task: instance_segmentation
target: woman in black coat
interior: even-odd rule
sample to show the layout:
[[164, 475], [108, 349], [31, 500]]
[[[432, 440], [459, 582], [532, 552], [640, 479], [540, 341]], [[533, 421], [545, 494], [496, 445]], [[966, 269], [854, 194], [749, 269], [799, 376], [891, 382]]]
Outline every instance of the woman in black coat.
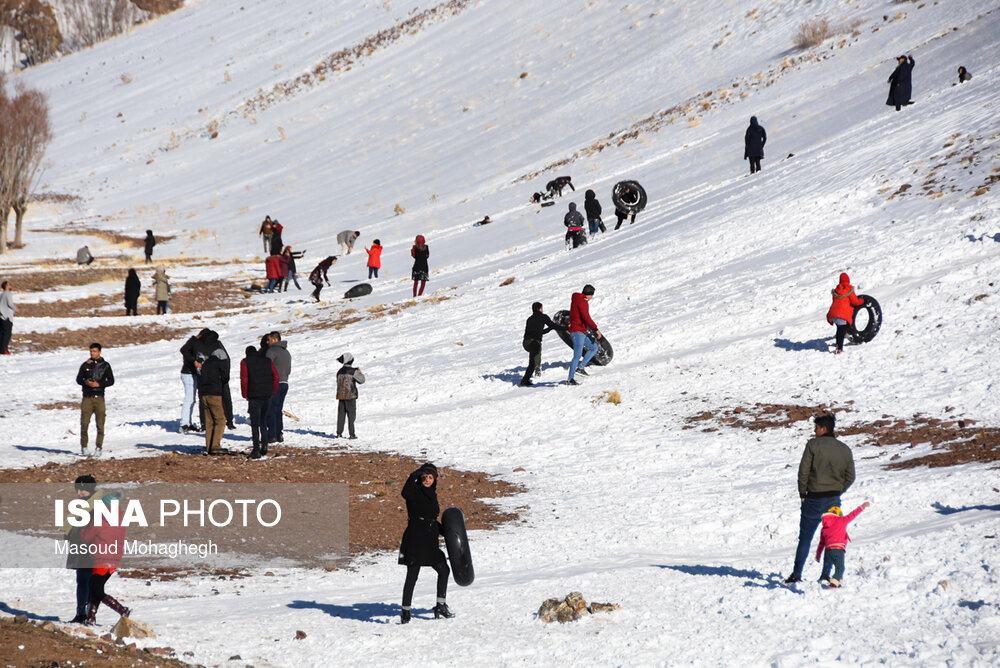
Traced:
[[406, 502], [408, 521], [401, 543], [398, 563], [407, 566], [407, 573], [403, 591], [401, 624], [410, 622], [413, 590], [422, 566], [431, 566], [437, 573], [437, 601], [433, 610], [435, 618], [443, 617], [448, 618], [453, 617], [446, 603], [447, 584], [450, 572], [443, 553], [438, 546], [438, 540], [441, 530], [437, 518], [441, 510], [436, 495], [438, 472], [434, 464], [426, 463], [411, 474], [404, 485], [402, 495]]
[[759, 125], [757, 117], [753, 116], [747, 129], [745, 135], [745, 150], [744, 159], [748, 159], [750, 163], [750, 173], [752, 174], [761, 170], [760, 162], [764, 155], [764, 148], [767, 139], [765, 130], [763, 126]]
[[890, 89], [886, 104], [889, 106], [895, 106], [896, 111], [901, 111], [901, 106], [911, 104], [911, 96], [912, 92], [911, 75], [915, 62], [912, 56], [904, 56], [902, 55], [897, 57], [898, 65], [888, 79], [890, 85]]
[[146, 230], [146, 237], [144, 241], [145, 262], [150, 264], [153, 254], [153, 249], [156, 244], [156, 240], [153, 234], [152, 230]]
[[124, 296], [126, 311], [126, 315], [137, 315], [137, 303], [141, 290], [141, 285], [140, 280], [134, 268], [129, 270], [125, 283]]

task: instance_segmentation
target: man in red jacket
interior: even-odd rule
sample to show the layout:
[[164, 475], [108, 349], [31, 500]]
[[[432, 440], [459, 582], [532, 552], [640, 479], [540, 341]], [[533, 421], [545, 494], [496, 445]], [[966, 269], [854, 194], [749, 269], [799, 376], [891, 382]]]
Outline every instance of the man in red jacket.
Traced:
[[[572, 385], [580, 384], [574, 379], [575, 374], [588, 375], [585, 369], [598, 350], [598, 344], [587, 335], [587, 328], [593, 329], [597, 339], [602, 338], [598, 327], [589, 314], [589, 302], [595, 293], [595, 289], [592, 285], [586, 284], [581, 293], [573, 293], [571, 300], [569, 333], [573, 342], [573, 356], [570, 366], [567, 384]], [[587, 351], [584, 355], [583, 349]]]

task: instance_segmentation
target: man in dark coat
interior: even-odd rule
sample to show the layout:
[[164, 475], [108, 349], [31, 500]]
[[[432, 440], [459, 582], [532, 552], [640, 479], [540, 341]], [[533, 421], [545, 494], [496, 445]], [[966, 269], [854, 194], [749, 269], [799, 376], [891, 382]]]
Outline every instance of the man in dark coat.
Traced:
[[272, 233], [270, 249], [270, 255], [280, 255], [283, 249], [283, 244], [282, 237], [283, 227], [276, 219], [272, 225]]
[[[93, 572], [93, 558], [81, 547], [85, 544], [80, 535], [82, 527], [73, 527], [67, 520], [61, 528], [68, 542], [66, 567], [76, 571], [76, 614], [69, 623], [85, 623], [89, 612], [90, 592], [90, 583]], [[87, 504], [87, 511], [92, 512], [93, 504], [98, 492], [96, 479], [91, 474], [84, 474], [77, 477], [74, 484], [76, 498], [85, 500]]]
[[195, 407], [198, 403], [197, 399], [198, 371], [196, 364], [203, 336], [212, 330], [202, 329], [197, 335], [190, 337], [180, 349], [182, 360], [181, 378], [185, 393], [182, 405], [180, 424], [181, 434], [199, 430], [193, 421]]
[[124, 293], [124, 298], [127, 316], [132, 315], [137, 315], [137, 304], [141, 291], [141, 282], [134, 268], [130, 268], [125, 282]]
[[287, 349], [287, 342], [282, 340], [280, 332], [274, 331], [265, 336], [266, 346], [262, 344], [261, 353], [273, 362], [279, 374], [279, 384], [272, 398], [267, 417], [270, 442], [283, 442], [283, 407], [288, 388], [288, 380], [291, 368], [291, 355]]
[[911, 104], [912, 87], [911, 82], [911, 73], [915, 63], [913, 57], [901, 55], [897, 57], [898, 65], [888, 79], [890, 85], [890, 89], [886, 104], [889, 106], [894, 106], [896, 111], [900, 111], [902, 106]]
[[82, 388], [80, 445], [82, 455], [88, 455], [88, 434], [91, 417], [95, 417], [97, 433], [95, 455], [100, 457], [103, 451], [104, 431], [106, 414], [105, 401], [105, 388], [112, 386], [115, 382], [112, 369], [109, 363], [102, 358], [102, 345], [96, 342], [89, 345], [90, 358], [80, 366], [76, 381]]
[[248, 346], [245, 351], [246, 355], [240, 366], [241, 395], [248, 401], [248, 412], [251, 426], [252, 446], [251, 459], [258, 459], [268, 451], [268, 444], [275, 436], [268, 431], [267, 417], [271, 400], [277, 389], [279, 380], [278, 371], [271, 360], [258, 352], [253, 346]]
[[520, 385], [527, 387], [533, 386], [531, 380], [532, 375], [541, 376], [541, 353], [543, 335], [554, 329], [565, 331], [569, 329], [553, 322], [549, 316], [543, 313], [543, 306], [541, 302], [534, 302], [532, 306], [532, 315], [527, 318], [523, 340], [523, 347], [529, 354], [528, 364]]
[[546, 187], [549, 197], [562, 196], [563, 189], [568, 186], [575, 192], [575, 188], [572, 183], [570, 176], [560, 176], [547, 183]]
[[198, 352], [199, 388], [205, 429], [206, 451], [208, 455], [221, 454], [221, 442], [227, 424], [223, 404], [223, 389], [229, 385], [229, 360], [223, 349], [217, 348], [205, 357], [203, 352]]
[[401, 493], [406, 503], [408, 522], [401, 542], [398, 563], [407, 566], [407, 573], [403, 591], [401, 623], [409, 623], [411, 615], [410, 611], [414, 587], [422, 566], [431, 566], [437, 573], [437, 599], [434, 611], [435, 618], [442, 617], [449, 618], [453, 616], [446, 603], [447, 586], [450, 572], [438, 540], [441, 530], [437, 517], [441, 511], [436, 493], [438, 474], [437, 468], [432, 463], [426, 463], [408, 477]]
[[596, 197], [596, 193], [592, 190], [588, 189], [585, 194], [585, 203], [584, 203], [590, 236], [593, 237], [598, 231], [606, 232], [606, 228], [602, 221], [602, 207]]
[[577, 209], [576, 202], [570, 202], [568, 206], [568, 210], [564, 217], [564, 225], [567, 229], [565, 240], [568, 247], [571, 243], [573, 248], [583, 245], [586, 241], [586, 237], [583, 233], [584, 220], [583, 216]]
[[744, 158], [750, 161], [750, 172], [751, 174], [761, 171], [760, 161], [764, 156], [764, 147], [767, 139], [766, 132], [763, 126], [759, 125], [757, 117], [753, 116], [745, 133], [745, 149]]
[[343, 365], [337, 374], [337, 389], [336, 396], [338, 403], [337, 437], [342, 437], [346, 418], [350, 439], [356, 439], [355, 427], [356, 407], [356, 401], [358, 397], [357, 385], [365, 383], [365, 377], [361, 371], [360, 367], [352, 367], [354, 359], [352, 353], [345, 353], [337, 359]]
[[833, 506], [841, 506], [841, 496], [855, 480], [855, 470], [852, 452], [849, 447], [834, 437], [835, 415], [819, 415], [815, 419], [815, 437], [808, 441], [800, 461], [798, 473], [798, 493], [801, 504], [800, 529], [793, 573], [784, 581], [789, 584], [801, 581], [803, 568], [810, 552], [810, 543], [824, 513]]
[[153, 249], [156, 244], [156, 241], [154, 236], [152, 230], [146, 230], [146, 236], [144, 244], [145, 256], [145, 262], [150, 263], [152, 259]]

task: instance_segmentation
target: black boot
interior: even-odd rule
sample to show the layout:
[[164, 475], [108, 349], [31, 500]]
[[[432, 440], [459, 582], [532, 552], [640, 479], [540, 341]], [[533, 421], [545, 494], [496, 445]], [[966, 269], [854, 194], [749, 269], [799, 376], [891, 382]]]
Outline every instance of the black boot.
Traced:
[[96, 614], [100, 604], [100, 601], [91, 601], [88, 608], [88, 613], [83, 623], [89, 625], [94, 625], [96, 622]]
[[435, 619], [442, 618], [453, 618], [455, 615], [449, 609], [446, 603], [442, 602], [438, 602], [433, 610]]
[[410, 622], [411, 617], [411, 613], [409, 609], [403, 609], [401, 612], [401, 624], [406, 624]]
[[87, 614], [85, 613], [77, 613], [68, 623], [86, 623]]
[[131, 609], [126, 607], [114, 598], [109, 595], [105, 595], [101, 601], [115, 612], [124, 617], [128, 617], [131, 613]]
[[263, 455], [267, 455], [268, 451], [268, 443], [266, 440], [262, 440], [261, 443], [260, 450], [260, 454]]
[[252, 459], [259, 459], [261, 456], [261, 451], [260, 447], [254, 447], [250, 455], [251, 460]]

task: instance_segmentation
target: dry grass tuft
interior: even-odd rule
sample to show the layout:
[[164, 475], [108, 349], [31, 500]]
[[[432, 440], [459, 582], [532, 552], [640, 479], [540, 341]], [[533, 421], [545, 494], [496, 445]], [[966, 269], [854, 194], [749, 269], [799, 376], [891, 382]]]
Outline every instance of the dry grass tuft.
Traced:
[[620, 392], [616, 390], [612, 391], [606, 391], [599, 395], [594, 395], [594, 403], [610, 403], [616, 405], [620, 405], [621, 401], [621, 397]]
[[814, 20], [805, 22], [800, 25], [795, 36], [795, 46], [800, 49], [807, 49], [819, 45], [833, 34], [828, 20], [824, 19], [816, 19]]

